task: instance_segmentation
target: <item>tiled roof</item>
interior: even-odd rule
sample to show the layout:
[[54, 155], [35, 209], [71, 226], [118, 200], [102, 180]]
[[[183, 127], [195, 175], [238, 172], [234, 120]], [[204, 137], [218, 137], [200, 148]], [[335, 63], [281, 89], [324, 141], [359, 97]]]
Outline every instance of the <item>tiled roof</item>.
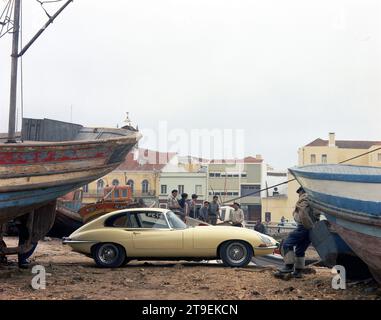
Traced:
[[[336, 139], [335, 144], [338, 148], [357, 149], [368, 149], [371, 147], [375, 145], [381, 145], [381, 141], [366, 141], [346, 140], [337, 140]], [[306, 145], [307, 146], [317, 146], [315, 147], [324, 146], [328, 146], [328, 140], [324, 140], [319, 138]]]
[[177, 153], [165, 153], [151, 150], [147, 149], [139, 149], [134, 152], [130, 152], [126, 157], [124, 162], [116, 170], [131, 171], [147, 171], [162, 170], [167, 164]]
[[216, 159], [210, 160], [209, 164], [210, 163], [219, 164], [243, 163], [262, 163], [263, 161], [263, 159], [259, 159], [251, 156], [249, 156], [242, 159]]

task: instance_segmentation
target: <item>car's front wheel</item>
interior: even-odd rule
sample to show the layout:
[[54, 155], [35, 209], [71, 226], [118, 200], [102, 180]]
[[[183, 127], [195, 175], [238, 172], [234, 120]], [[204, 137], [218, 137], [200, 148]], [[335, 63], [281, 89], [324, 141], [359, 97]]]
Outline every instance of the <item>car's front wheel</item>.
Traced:
[[224, 265], [232, 267], [242, 267], [247, 266], [250, 262], [253, 256], [253, 250], [250, 245], [244, 242], [240, 241], [229, 241], [221, 245], [220, 256], [224, 264]]
[[112, 243], [101, 243], [96, 246], [93, 251], [93, 257], [97, 265], [101, 267], [105, 267], [114, 268], [122, 266], [126, 259], [126, 254], [124, 249], [122, 246]]

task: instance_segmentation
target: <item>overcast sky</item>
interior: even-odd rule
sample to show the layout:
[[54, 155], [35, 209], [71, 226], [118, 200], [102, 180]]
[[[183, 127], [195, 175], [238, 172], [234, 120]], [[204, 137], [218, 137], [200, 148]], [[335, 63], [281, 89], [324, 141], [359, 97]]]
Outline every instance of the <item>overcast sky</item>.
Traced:
[[[123, 122], [126, 110], [141, 130], [158, 130], [160, 123], [167, 121], [168, 131], [184, 127], [187, 134], [192, 129], [224, 129], [243, 130], [245, 153], [249, 155], [262, 154], [266, 162], [278, 168], [292, 167], [297, 161], [297, 148], [319, 137], [326, 139], [330, 131], [336, 132], [337, 139], [381, 140], [381, 2], [377, 0], [321, 0], [317, 1], [295, 0], [133, 0], [119, 0], [107, 1], [75, 0], [47, 30], [24, 57], [24, 115], [30, 117], [44, 117], [67, 121], [71, 118], [71, 105], [73, 109], [72, 121], [85, 125], [101, 125], [114, 126]], [[0, 132], [7, 131], [9, 94], [10, 36], [0, 38]], [[24, 44], [46, 20], [46, 16], [35, 0], [24, 0]], [[143, 146], [157, 148], [154, 142], [146, 139]], [[48, 5], [52, 13], [58, 5]], [[6, 1], [0, 0], [2, 10]]]

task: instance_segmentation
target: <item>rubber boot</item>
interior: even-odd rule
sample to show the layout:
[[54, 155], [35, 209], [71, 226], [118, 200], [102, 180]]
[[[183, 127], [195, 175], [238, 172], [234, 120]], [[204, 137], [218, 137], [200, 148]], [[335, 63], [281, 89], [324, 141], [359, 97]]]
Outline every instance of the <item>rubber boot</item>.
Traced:
[[294, 251], [289, 251], [284, 255], [284, 259], [285, 265], [283, 268], [277, 270], [274, 274], [275, 277], [282, 277], [285, 275], [290, 274], [293, 272], [294, 268], [294, 262], [295, 256]]
[[295, 270], [291, 275], [295, 278], [302, 278], [303, 268], [304, 270], [305, 264], [305, 257], [295, 257]]
[[287, 264], [282, 267], [282, 268], [277, 270], [276, 274], [280, 274], [280, 275], [284, 274], [291, 273], [294, 271], [294, 264]]
[[292, 277], [297, 278], [302, 278], [302, 275], [303, 269], [296, 269], [291, 273]]

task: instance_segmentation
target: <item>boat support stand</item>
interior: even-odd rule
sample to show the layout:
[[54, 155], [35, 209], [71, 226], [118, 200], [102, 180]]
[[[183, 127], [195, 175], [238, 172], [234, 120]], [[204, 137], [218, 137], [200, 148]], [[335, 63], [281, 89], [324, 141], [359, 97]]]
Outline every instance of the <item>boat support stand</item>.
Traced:
[[15, 247], [8, 247], [3, 239], [3, 236], [5, 232], [5, 226], [6, 228], [6, 224], [0, 225], [0, 263], [5, 263], [7, 262], [6, 255], [10, 255], [23, 253], [27, 252], [32, 249], [32, 238], [33, 232], [34, 216], [35, 214], [33, 210], [31, 213], [27, 214], [28, 216], [26, 223], [26, 227], [28, 231], [28, 237], [27, 241], [23, 244], [19, 246]]

